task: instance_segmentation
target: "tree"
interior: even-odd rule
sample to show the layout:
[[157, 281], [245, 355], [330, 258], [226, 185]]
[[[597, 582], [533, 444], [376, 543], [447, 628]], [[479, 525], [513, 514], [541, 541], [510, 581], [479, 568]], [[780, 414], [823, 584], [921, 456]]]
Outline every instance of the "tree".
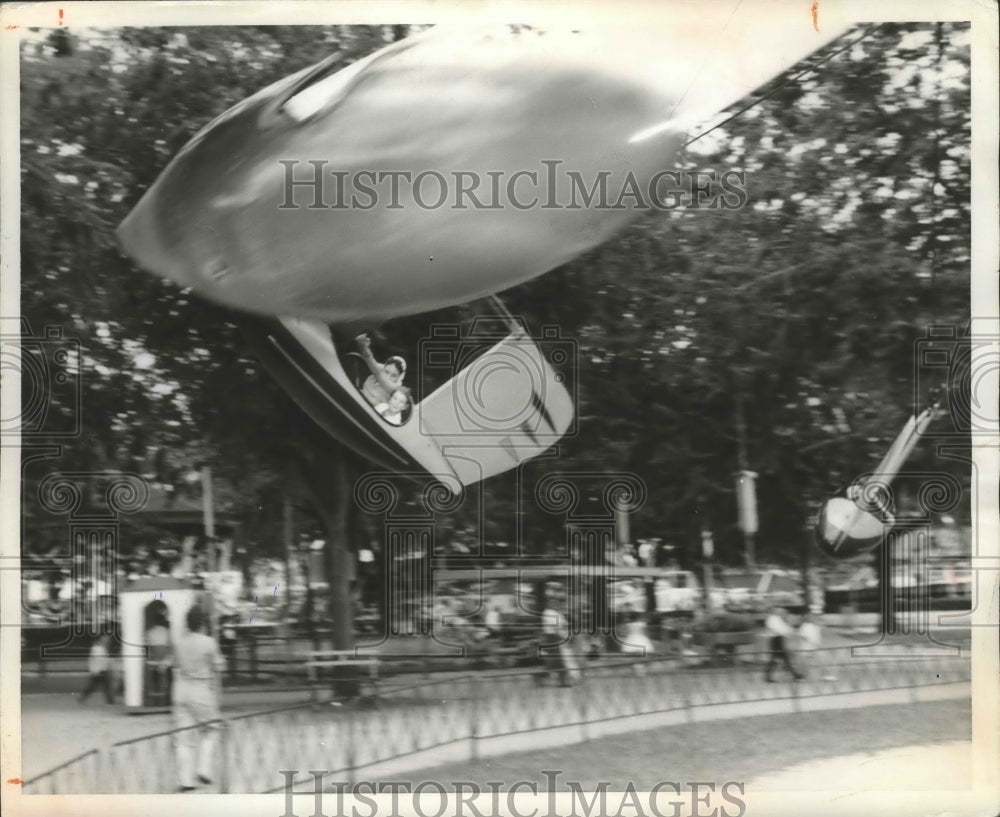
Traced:
[[[113, 231], [173, 154], [208, 120], [256, 89], [340, 50], [346, 65], [400, 33], [382, 27], [247, 28], [127, 29], [74, 34], [62, 29], [46, 39], [27, 42], [22, 54], [23, 312], [37, 332], [44, 326], [59, 326], [80, 342], [86, 433], [63, 444], [57, 468], [68, 470], [128, 469], [173, 485], [194, 460], [210, 462], [216, 474], [233, 487], [238, 512], [249, 522], [293, 472], [301, 475], [294, 492], [314, 503], [317, 515], [331, 525], [329, 572], [337, 587], [347, 542], [341, 524], [330, 523], [328, 495], [307, 491], [307, 485], [329, 485], [328, 474], [305, 473], [332, 461], [341, 469], [354, 461], [316, 430], [249, 356], [232, 315], [152, 277], [138, 274], [118, 251]], [[336, 631], [337, 647], [349, 646], [351, 620], [342, 603]], [[24, 493], [28, 517], [39, 517], [29, 479]], [[260, 428], [282, 428], [281, 436], [261, 435]], [[333, 495], [345, 503], [347, 492], [332, 485]]]
[[[737, 470], [736, 407], [743, 403], [750, 465], [760, 476], [762, 557], [795, 559], [809, 512], [822, 498], [876, 461], [911, 409], [913, 345], [930, 322], [962, 323], [969, 311], [969, 111], [968, 28], [960, 24], [880, 25], [845, 50], [857, 30], [813, 59], [814, 73], [777, 82], [771, 94], [688, 147], [680, 169], [744, 171], [747, 205], [737, 211], [694, 207], [651, 213], [601, 247], [502, 297], [535, 330], [552, 324], [576, 344], [579, 359], [570, 383], [579, 398], [579, 434], [560, 443], [559, 460], [541, 459], [523, 468], [524, 494], [549, 470], [623, 470], [639, 474], [650, 496], [632, 529], [640, 536], [677, 532], [695, 542], [701, 525], [713, 527], [723, 559], [738, 559], [733, 473]], [[343, 584], [351, 549], [348, 516], [351, 483], [363, 466], [318, 432], [248, 354], [233, 314], [138, 271], [117, 250], [113, 231], [170, 158], [204, 123], [244, 96], [337, 50], [346, 64], [405, 34], [397, 27], [226, 27], [59, 32], [24, 44], [22, 55], [22, 309], [35, 331], [54, 325], [80, 341], [86, 434], [64, 442], [59, 468], [135, 470], [172, 485], [197, 456], [233, 487], [233, 504], [249, 528], [278, 535], [276, 504], [290, 489], [297, 504], [310, 506], [327, 531], [331, 585], [337, 585], [339, 647], [349, 638], [350, 618]], [[434, 321], [470, 321], [472, 310], [458, 308], [387, 324], [380, 340], [398, 352], [413, 349]], [[479, 487], [492, 537], [511, 537], [515, 480], [503, 476]], [[559, 538], [558, 521], [529, 505], [524, 510], [532, 548]], [[472, 502], [441, 523], [445, 531], [478, 530]], [[30, 483], [25, 486], [26, 511], [37, 515]]]

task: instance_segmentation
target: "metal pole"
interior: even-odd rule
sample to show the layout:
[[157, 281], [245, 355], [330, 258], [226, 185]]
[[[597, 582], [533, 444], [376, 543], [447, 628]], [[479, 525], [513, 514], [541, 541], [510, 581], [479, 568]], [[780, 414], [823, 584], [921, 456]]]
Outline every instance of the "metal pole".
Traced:
[[286, 488], [283, 495], [283, 532], [285, 579], [283, 597], [288, 602], [284, 602], [284, 612], [283, 619], [285, 630], [285, 643], [289, 648], [291, 644], [291, 626], [290, 621], [291, 613], [290, 608], [292, 572], [291, 567], [294, 531], [293, 507], [289, 493]]
[[[215, 536], [215, 529], [214, 506], [212, 476], [211, 467], [202, 465], [201, 472], [202, 495], [203, 505], [203, 516], [204, 532], [207, 540], [212, 541]], [[214, 567], [214, 553], [210, 550], [210, 558], [213, 569]]]
[[[201, 469], [202, 503], [204, 533], [207, 546], [207, 571], [214, 581], [216, 569], [216, 557], [215, 524], [212, 474], [210, 466], [203, 465]], [[218, 629], [217, 612], [211, 587], [207, 587], [207, 598], [209, 622], [212, 636], [218, 638]]]
[[714, 544], [712, 532], [706, 529], [701, 532], [702, 544], [703, 568], [704, 592], [704, 602], [706, 614], [711, 614], [713, 610], [712, 592], [713, 590], [713, 581], [712, 560], [714, 553]]
[[[741, 475], [741, 480], [746, 478], [746, 474], [750, 473], [748, 463], [745, 416], [744, 411], [744, 402], [742, 393], [738, 393], [736, 401], [736, 408], [735, 419], [738, 447], [738, 465]], [[746, 565], [750, 567], [755, 566], [755, 550], [754, 531], [742, 523], [745, 548], [744, 556]]]

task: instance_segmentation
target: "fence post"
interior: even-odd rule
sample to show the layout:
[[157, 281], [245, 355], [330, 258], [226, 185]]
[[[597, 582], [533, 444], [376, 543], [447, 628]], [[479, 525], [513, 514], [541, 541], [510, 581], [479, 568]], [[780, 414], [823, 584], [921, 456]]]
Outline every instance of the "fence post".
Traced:
[[356, 755], [356, 735], [355, 712], [353, 709], [345, 713], [346, 717], [347, 747], [346, 755], [347, 765], [347, 781], [350, 786], [353, 786], [355, 777]]
[[221, 761], [219, 775], [219, 792], [223, 794], [229, 793], [231, 783], [230, 778], [231, 738], [230, 730], [231, 726], [229, 720], [223, 720], [221, 724]]
[[686, 715], [686, 719], [688, 723], [693, 723], [695, 719], [694, 714], [694, 708], [689, 683], [690, 675], [681, 673], [673, 678], [672, 683], [678, 683], [681, 690], [681, 695]]
[[480, 688], [475, 677], [470, 675], [466, 678], [470, 689], [470, 694], [468, 698], [469, 714], [469, 760], [479, 760], [479, 725], [478, 721], [480, 696], [479, 692]]
[[801, 713], [802, 709], [800, 697], [800, 685], [796, 678], [788, 682], [791, 684], [792, 690], [793, 712], [797, 713]]
[[102, 794], [116, 794], [123, 790], [118, 784], [115, 762], [114, 743], [102, 746], [99, 752], [100, 756], [100, 766], [102, 778]]
[[582, 741], [589, 741], [590, 737], [590, 731], [588, 728], [588, 714], [589, 716], [587, 680], [582, 674], [578, 685], [579, 707], [580, 719], [581, 723], [580, 728], [580, 736]]
[[97, 784], [97, 790], [93, 793], [100, 794], [108, 794], [112, 793], [108, 790], [109, 778], [106, 770], [105, 757], [106, 747], [99, 747], [96, 752], [95, 761], [96, 768], [95, 781]]

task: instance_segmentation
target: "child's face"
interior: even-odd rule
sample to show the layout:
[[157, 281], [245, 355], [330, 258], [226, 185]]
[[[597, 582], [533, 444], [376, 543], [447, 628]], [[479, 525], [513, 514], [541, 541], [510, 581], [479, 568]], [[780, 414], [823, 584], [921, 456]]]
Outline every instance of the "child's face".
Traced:
[[394, 413], [398, 413], [405, 409], [407, 404], [407, 396], [401, 392], [397, 391], [392, 394], [389, 401], [389, 407]]

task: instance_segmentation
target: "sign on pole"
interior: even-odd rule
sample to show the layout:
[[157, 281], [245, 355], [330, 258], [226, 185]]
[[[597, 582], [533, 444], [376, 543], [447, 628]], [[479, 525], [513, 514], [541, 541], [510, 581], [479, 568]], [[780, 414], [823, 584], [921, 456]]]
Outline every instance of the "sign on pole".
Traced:
[[741, 470], [737, 475], [737, 498], [739, 525], [744, 534], [755, 534], [758, 530], [757, 502], [755, 484], [757, 473], [749, 470]]
[[712, 558], [714, 551], [714, 542], [712, 532], [709, 530], [703, 530], [701, 533], [703, 557], [707, 559]]

